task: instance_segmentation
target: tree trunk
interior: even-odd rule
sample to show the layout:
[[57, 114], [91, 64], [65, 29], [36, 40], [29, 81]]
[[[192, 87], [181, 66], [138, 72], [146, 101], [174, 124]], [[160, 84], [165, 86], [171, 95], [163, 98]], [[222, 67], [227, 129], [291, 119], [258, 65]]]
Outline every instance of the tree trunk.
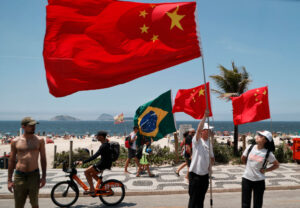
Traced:
[[238, 125], [235, 125], [234, 128], [234, 155], [237, 156], [238, 156]]

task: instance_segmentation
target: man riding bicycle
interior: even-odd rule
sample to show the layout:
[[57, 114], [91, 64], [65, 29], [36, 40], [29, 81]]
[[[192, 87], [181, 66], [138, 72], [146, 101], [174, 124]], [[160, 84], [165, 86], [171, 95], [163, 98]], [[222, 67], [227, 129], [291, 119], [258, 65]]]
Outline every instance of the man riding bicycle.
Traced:
[[76, 162], [80, 165], [87, 163], [95, 159], [99, 156], [101, 155], [101, 157], [100, 161], [93, 165], [92, 165], [85, 170], [85, 174], [87, 181], [90, 186], [90, 190], [89, 191], [85, 191], [84, 194], [90, 194], [95, 197], [95, 190], [93, 182], [93, 177], [96, 181], [98, 178], [98, 174], [103, 172], [103, 170], [108, 169], [110, 169], [112, 165], [111, 153], [109, 141], [106, 139], [107, 133], [108, 132], [103, 131], [99, 131], [96, 135], [97, 140], [101, 142], [101, 145], [96, 153], [86, 160], [82, 161], [78, 161]]

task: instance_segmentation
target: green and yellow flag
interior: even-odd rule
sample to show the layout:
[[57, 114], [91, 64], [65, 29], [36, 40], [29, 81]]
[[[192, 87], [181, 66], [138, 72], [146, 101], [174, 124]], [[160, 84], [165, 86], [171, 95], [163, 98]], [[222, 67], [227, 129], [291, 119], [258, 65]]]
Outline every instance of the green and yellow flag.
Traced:
[[144, 136], [153, 138], [154, 142], [164, 137], [166, 134], [171, 133], [176, 131], [174, 117], [173, 118], [172, 108], [171, 93], [171, 89], [161, 95], [155, 99], [139, 107], [136, 112], [134, 119], [134, 125], [139, 127], [139, 134]]

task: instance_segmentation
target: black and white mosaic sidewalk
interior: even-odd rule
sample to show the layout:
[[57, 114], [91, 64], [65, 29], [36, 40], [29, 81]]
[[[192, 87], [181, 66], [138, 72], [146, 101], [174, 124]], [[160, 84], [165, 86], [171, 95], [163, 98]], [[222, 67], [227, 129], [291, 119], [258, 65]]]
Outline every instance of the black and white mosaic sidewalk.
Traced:
[[[169, 192], [173, 193], [178, 192], [184, 192], [188, 190], [188, 182], [184, 177], [186, 172], [186, 168], [184, 168], [179, 177], [175, 175], [174, 171], [176, 167], [169, 166], [165, 167], [158, 167], [152, 168], [152, 173], [154, 173], [155, 177], [150, 177], [146, 174], [141, 175], [141, 177], [135, 177], [136, 168], [129, 168], [129, 171], [133, 174], [124, 174], [124, 168], [112, 168], [112, 171], [104, 171], [104, 180], [111, 179], [117, 179], [123, 182], [126, 187], [126, 193], [134, 192], [138, 192], [142, 193], [147, 192], [155, 193], [156, 192]], [[221, 165], [213, 167], [213, 178], [212, 183], [213, 191], [238, 191], [241, 187], [241, 179], [245, 167], [241, 165]], [[300, 165], [294, 164], [281, 164], [279, 169], [267, 173], [266, 185], [268, 188], [281, 189], [300, 189]], [[69, 179], [65, 175], [65, 173], [60, 169], [47, 169], [47, 182], [45, 187], [40, 190], [40, 194], [50, 194], [52, 187], [58, 182]], [[11, 195], [7, 189], [7, 170], [0, 170], [0, 196]], [[85, 169], [78, 169], [78, 176], [86, 183], [83, 171]]]

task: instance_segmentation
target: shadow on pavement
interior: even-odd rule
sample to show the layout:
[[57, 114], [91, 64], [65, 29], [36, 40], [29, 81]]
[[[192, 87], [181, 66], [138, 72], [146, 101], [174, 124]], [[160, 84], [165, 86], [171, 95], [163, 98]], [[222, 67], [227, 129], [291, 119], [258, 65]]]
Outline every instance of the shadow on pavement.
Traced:
[[105, 204], [101, 204], [93, 203], [89, 205], [77, 205], [71, 207], [75, 208], [97, 208], [112, 207], [133, 207], [137, 205], [136, 203], [129, 203], [123, 202], [125, 203], [121, 203], [115, 206], [106, 206]]

